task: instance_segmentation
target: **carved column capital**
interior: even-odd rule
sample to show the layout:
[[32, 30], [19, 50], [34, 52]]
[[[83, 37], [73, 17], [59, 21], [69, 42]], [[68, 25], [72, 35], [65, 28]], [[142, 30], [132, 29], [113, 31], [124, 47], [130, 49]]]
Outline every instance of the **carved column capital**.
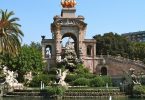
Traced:
[[62, 30], [61, 29], [61, 25], [57, 23], [55, 26], [55, 29], [58, 31]]

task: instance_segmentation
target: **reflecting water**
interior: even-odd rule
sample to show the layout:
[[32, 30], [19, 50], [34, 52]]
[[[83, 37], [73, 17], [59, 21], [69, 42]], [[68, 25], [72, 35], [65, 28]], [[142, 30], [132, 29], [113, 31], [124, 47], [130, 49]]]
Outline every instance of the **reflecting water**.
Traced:
[[[48, 98], [32, 97], [2, 97], [4, 98], [0, 98], [0, 100], [52, 100]], [[70, 99], [68, 98], [62, 100], [109, 100], [109, 97], [99, 97], [95, 98], [76, 98]], [[145, 100], [145, 99], [135, 99], [124, 97], [112, 97], [112, 100]]]

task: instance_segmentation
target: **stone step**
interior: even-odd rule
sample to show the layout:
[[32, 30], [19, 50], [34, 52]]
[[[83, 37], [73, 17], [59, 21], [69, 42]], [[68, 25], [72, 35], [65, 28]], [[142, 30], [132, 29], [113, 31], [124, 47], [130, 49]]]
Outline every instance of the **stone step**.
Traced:
[[[88, 97], [95, 96], [93, 97], [98, 96], [106, 96], [113, 95], [111, 96], [116, 95], [125, 95], [125, 93], [121, 92], [117, 89], [118, 90], [108, 90], [110, 91], [106, 90], [100, 91], [101, 90], [91, 89], [69, 89], [65, 91], [64, 95], [65, 97], [69, 97], [73, 96], [76, 97], [80, 96], [78, 97], [83, 96], [81, 97], [85, 96]], [[26, 90], [14, 90], [13, 92], [9, 92], [5, 95], [8, 96], [48, 96], [49, 94], [48, 95], [47, 90], [41, 90], [37, 89], [37, 90], [28, 89]]]
[[124, 95], [124, 93], [122, 92], [110, 92], [112, 93], [108, 92], [65, 92], [64, 96], [100, 96], [107, 95], [105, 96], [114, 95]]
[[4, 95], [7, 96], [47, 96], [48, 94], [46, 90], [34, 89], [30, 89], [20, 90], [16, 89], [12, 92], [9, 92]]

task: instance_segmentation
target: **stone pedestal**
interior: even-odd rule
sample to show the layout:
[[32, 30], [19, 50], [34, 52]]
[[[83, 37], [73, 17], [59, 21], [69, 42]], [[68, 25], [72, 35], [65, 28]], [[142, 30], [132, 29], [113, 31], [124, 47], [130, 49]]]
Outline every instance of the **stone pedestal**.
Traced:
[[75, 14], [76, 10], [75, 8], [63, 8], [61, 12], [61, 17], [66, 18], [75, 18]]

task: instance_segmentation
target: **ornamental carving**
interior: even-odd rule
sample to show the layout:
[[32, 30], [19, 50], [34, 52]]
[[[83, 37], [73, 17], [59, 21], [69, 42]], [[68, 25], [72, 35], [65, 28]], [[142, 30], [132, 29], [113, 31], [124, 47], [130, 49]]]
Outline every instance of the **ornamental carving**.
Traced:
[[86, 27], [87, 24], [82, 21], [75, 19], [70, 19], [66, 18], [68, 19], [60, 19], [54, 22], [53, 25], [57, 26], [60, 25], [67, 25], [65, 26], [71, 25], [75, 25], [83, 27]]

